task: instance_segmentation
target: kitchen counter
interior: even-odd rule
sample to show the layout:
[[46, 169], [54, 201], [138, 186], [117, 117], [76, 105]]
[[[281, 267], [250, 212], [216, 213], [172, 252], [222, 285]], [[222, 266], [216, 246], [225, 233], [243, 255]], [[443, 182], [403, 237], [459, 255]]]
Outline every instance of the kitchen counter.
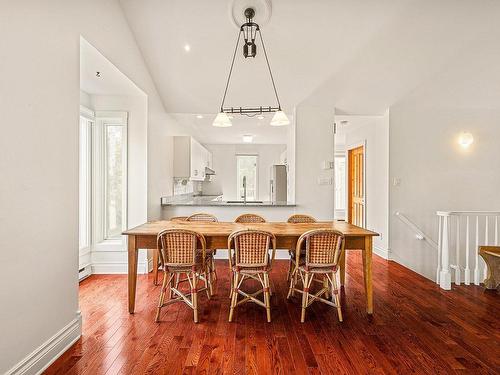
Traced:
[[256, 202], [248, 201], [247, 203], [231, 201], [223, 201], [221, 196], [211, 196], [213, 195], [205, 196], [181, 195], [182, 196], [164, 197], [161, 198], [161, 204], [163, 207], [180, 206], [201, 206], [232, 207], [295, 207], [295, 203], [285, 202], [269, 202], [271, 201]]

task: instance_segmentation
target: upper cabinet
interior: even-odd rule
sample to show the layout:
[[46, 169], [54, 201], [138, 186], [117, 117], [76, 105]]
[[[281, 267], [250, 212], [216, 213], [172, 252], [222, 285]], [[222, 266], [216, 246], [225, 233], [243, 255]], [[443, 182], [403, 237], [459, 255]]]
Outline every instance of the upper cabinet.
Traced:
[[212, 168], [212, 155], [208, 150], [192, 137], [188, 136], [176, 136], [174, 139], [174, 177], [183, 178], [188, 178], [195, 181], [201, 181], [205, 180], [205, 168], [207, 167]]

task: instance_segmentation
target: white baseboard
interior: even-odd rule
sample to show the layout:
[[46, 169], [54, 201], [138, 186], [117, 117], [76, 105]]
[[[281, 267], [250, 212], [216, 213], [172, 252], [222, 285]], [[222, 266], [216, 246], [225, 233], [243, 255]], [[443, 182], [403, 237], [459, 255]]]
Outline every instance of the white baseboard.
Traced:
[[[94, 262], [92, 265], [92, 274], [128, 274], [128, 262]], [[142, 261], [138, 263], [138, 274], [144, 274], [149, 272], [149, 269], [152, 269], [152, 263], [150, 266], [148, 262]]]
[[7, 371], [6, 375], [36, 375], [40, 374], [72, 345], [81, 337], [82, 325], [81, 314], [78, 310], [76, 318], [58, 332], [34, 351], [17, 364], [11, 370]]
[[373, 246], [373, 253], [387, 260], [390, 260], [390, 253], [389, 249], [385, 249], [381, 247], [377, 246]]
[[[277, 249], [275, 259], [286, 260], [290, 259], [289, 252], [288, 250], [281, 249]], [[215, 259], [228, 259], [228, 250], [226, 249], [218, 249], [215, 256]]]

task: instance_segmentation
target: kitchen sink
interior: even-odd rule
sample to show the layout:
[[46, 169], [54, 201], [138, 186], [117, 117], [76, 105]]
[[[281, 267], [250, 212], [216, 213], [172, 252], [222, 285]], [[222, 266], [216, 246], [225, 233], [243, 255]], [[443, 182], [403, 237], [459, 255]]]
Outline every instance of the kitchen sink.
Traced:
[[250, 201], [248, 199], [245, 203], [243, 200], [237, 200], [233, 201], [226, 201], [226, 203], [231, 204], [263, 204], [263, 201]]

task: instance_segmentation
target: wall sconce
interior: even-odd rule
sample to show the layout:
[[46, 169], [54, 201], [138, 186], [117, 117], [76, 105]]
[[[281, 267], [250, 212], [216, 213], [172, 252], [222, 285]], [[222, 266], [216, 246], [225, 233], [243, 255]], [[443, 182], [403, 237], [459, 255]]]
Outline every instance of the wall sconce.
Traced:
[[471, 133], [467, 132], [462, 132], [459, 137], [458, 142], [462, 148], [466, 149], [467, 148], [473, 143], [474, 139]]

